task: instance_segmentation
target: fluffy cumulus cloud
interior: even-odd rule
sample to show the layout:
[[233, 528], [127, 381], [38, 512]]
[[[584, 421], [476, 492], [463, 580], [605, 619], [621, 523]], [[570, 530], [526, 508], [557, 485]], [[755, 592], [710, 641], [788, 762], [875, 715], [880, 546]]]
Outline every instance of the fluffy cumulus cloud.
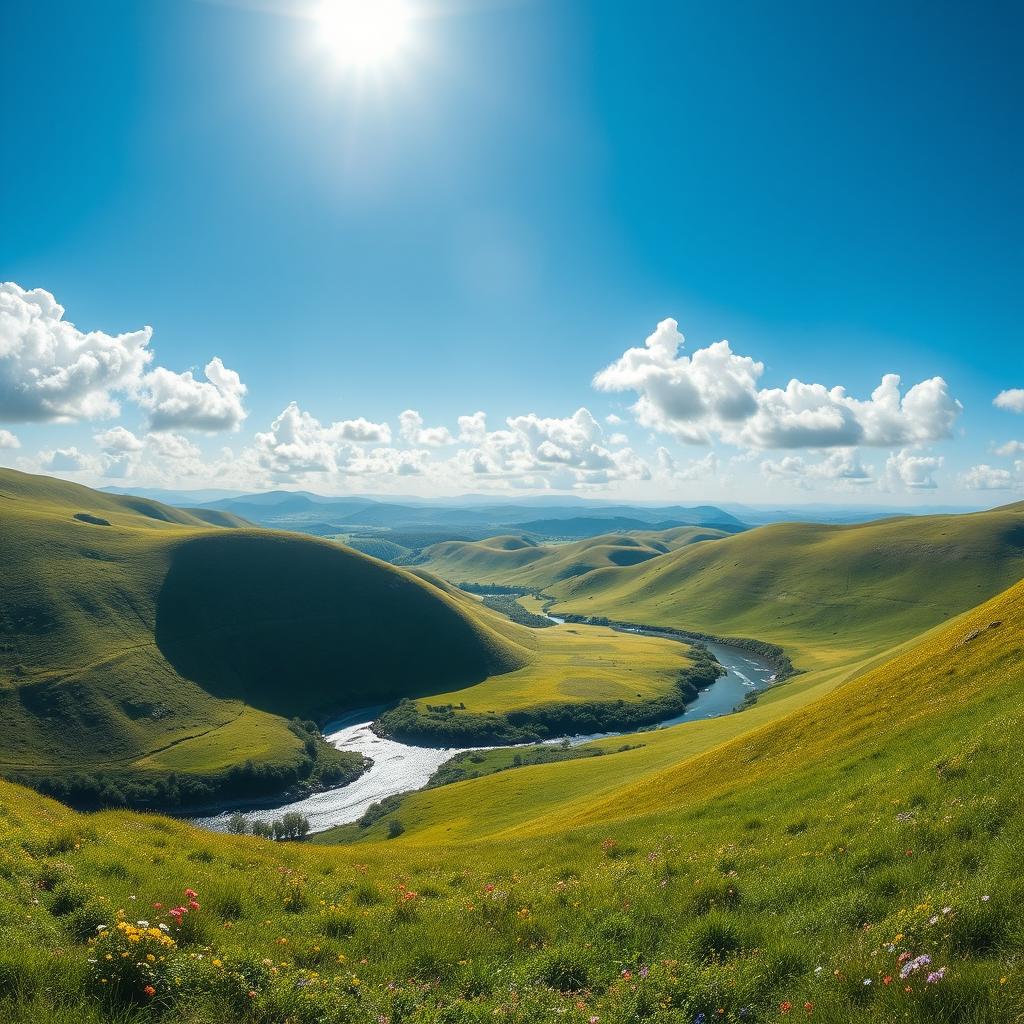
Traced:
[[70, 447], [40, 452], [39, 461], [40, 468], [57, 473], [72, 473], [97, 467], [96, 461], [75, 447]]
[[764, 449], [837, 448], [923, 444], [949, 437], [962, 408], [940, 376], [914, 385], [903, 393], [899, 376], [887, 374], [868, 399], [860, 400], [848, 395], [844, 388], [791, 380], [785, 388], [759, 388], [764, 364], [733, 352], [728, 340], [715, 343], [688, 355], [679, 353], [685, 342], [674, 319], [663, 320], [641, 347], [633, 347], [594, 377], [595, 388], [609, 392], [634, 392], [639, 397], [631, 409], [640, 425], [672, 434], [689, 443], [707, 443], [717, 437], [736, 446]]
[[94, 434], [94, 439], [97, 444], [104, 452], [114, 454], [137, 452], [143, 450], [144, 442], [133, 433], [122, 426], [117, 426], [108, 430]]
[[4, 429], [0, 429], [0, 449], [15, 449], [20, 448], [21, 444], [16, 435], [9, 431]]
[[247, 415], [243, 402], [247, 389], [236, 372], [225, 367], [220, 358], [214, 357], [204, 368], [205, 381], [196, 379], [192, 371], [177, 373], [160, 367], [145, 375], [138, 396], [138, 403], [149, 412], [149, 429], [156, 431], [187, 429], [213, 433], [238, 429]]
[[759, 467], [766, 478], [789, 481], [799, 486], [811, 488], [817, 482], [823, 482], [829, 485], [844, 487], [859, 487], [874, 482], [871, 470], [863, 465], [856, 451], [852, 449], [837, 449], [826, 454], [817, 461], [806, 460], [803, 456], [788, 455], [778, 460], [764, 460]]
[[938, 487], [933, 474], [944, 465], [942, 457], [921, 454], [905, 448], [898, 452], [891, 453], [886, 463], [886, 477], [891, 484], [911, 490], [920, 490], [933, 489]]
[[391, 432], [387, 423], [373, 423], [364, 419], [338, 421], [325, 425], [292, 401], [272, 422], [269, 431], [256, 433], [252, 454], [258, 467], [279, 481], [311, 474], [362, 475], [378, 471], [406, 475], [422, 463], [422, 458], [379, 447], [368, 453], [361, 445], [391, 440]]
[[995, 454], [999, 456], [1010, 457], [1024, 455], [1024, 441], [1015, 440], [1011, 440], [999, 446], [995, 450]]
[[1004, 468], [993, 467], [987, 464], [980, 464], [972, 467], [960, 476], [960, 483], [969, 490], [1003, 490], [1012, 488], [1019, 485], [1020, 479], [1020, 467], [1024, 464], [1017, 463], [1017, 473]]
[[474, 431], [475, 444], [459, 451], [448, 461], [445, 472], [468, 483], [485, 481], [498, 482], [506, 486], [565, 489], [596, 486], [619, 480], [646, 480], [651, 478], [650, 466], [628, 447], [621, 447], [605, 435], [602, 426], [587, 408], [580, 408], [569, 418], [545, 417], [532, 413], [507, 418], [504, 428], [491, 431], [484, 430], [484, 417], [479, 413], [479, 429]]
[[713, 452], [707, 452], [702, 458], [691, 460], [686, 463], [680, 463], [668, 449], [662, 446], [656, 450], [656, 462], [659, 476], [676, 480], [701, 480], [715, 476], [718, 470], [719, 461], [717, 455]]
[[[422, 445], [430, 447], [441, 447], [455, 443], [456, 439], [445, 426], [426, 427], [422, 416], [416, 410], [408, 409], [399, 414], [399, 424], [400, 434], [403, 439], [414, 445]], [[471, 419], [471, 417], [460, 417], [460, 421]]]
[[467, 443], [479, 443], [485, 439], [487, 432], [487, 420], [484, 411], [478, 411], [472, 414], [459, 416], [457, 421], [459, 431], [458, 440]]
[[0, 283], [0, 420], [15, 422], [91, 419], [114, 416], [120, 411], [116, 395], [133, 390], [153, 355], [148, 347], [152, 333], [151, 327], [113, 336], [99, 331], [83, 332], [64, 318], [64, 308], [44, 289], [25, 290], [13, 282]]
[[192, 429], [209, 432], [237, 429], [246, 416], [243, 401], [246, 390], [237, 373], [225, 367], [219, 358], [212, 359], [204, 369], [205, 380], [197, 380], [191, 371], [179, 374], [162, 367], [148, 369], [154, 355], [149, 347], [152, 335], [150, 326], [114, 336], [100, 331], [83, 332], [64, 317], [65, 309], [44, 289], [27, 290], [11, 282], [0, 284], [0, 421], [15, 422], [96, 420], [119, 415], [122, 400], [131, 399], [148, 411], [150, 430]]
[[1006, 411], [1022, 414], [1024, 414], [1024, 388], [1015, 388], [1002, 391], [993, 399], [993, 405]]

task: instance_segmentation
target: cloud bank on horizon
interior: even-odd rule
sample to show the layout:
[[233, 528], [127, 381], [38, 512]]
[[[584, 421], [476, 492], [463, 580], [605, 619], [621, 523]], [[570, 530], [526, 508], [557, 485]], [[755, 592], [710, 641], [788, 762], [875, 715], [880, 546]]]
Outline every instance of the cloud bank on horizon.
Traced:
[[[117, 481], [138, 486], [218, 486], [245, 489], [294, 485], [329, 491], [386, 489], [414, 479], [438, 494], [469, 490], [606, 490], [700, 482], [728, 485], [734, 475], [749, 472], [765, 484], [864, 493], [866, 488], [909, 494], [936, 490], [946, 460], [932, 446], [954, 440], [964, 408], [941, 375], [905, 387], [898, 374], [885, 373], [868, 397], [855, 398], [842, 386], [791, 380], [783, 387], [763, 386], [764, 364], [722, 340], [684, 355], [685, 341], [674, 319], [663, 319], [645, 340], [596, 373], [591, 384], [599, 394], [630, 394], [632, 423], [614, 411], [601, 420], [584, 404], [560, 418], [525, 411], [492, 429], [485, 410], [458, 415], [454, 425], [428, 424], [414, 407], [397, 413], [397, 427], [358, 415], [323, 423], [293, 399], [268, 425], [237, 446], [210, 452], [188, 436], [238, 435], [249, 414], [242, 377], [214, 354], [199, 372], [155, 365], [151, 326], [116, 335], [78, 329], [51, 292], [0, 283], [0, 424], [53, 424], [54, 438], [70, 424], [97, 424], [90, 441], [28, 450], [12, 430], [0, 428], [0, 458], [27, 470], [69, 475], [87, 482]], [[1005, 465], [975, 464], [957, 476], [954, 485], [968, 491], [1024, 490], [1024, 441], [1009, 441], [990, 450]], [[997, 410], [1024, 415], [1024, 388], [1007, 387], [992, 399]], [[133, 428], [118, 422], [128, 409], [138, 422]], [[868, 460], [871, 451], [888, 452], [882, 465]], [[643, 441], [633, 444], [625, 430], [639, 428]]]

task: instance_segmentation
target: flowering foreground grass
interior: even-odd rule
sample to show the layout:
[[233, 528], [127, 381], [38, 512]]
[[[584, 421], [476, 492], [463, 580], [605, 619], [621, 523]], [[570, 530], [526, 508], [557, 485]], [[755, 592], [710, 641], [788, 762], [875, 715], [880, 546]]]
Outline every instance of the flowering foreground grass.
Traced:
[[[84, 817], [14, 785], [0, 787], [0, 1020], [61, 1022], [142, 1021], [368, 1024], [564, 1021], [568, 1024], [709, 1024], [714, 1021], [1012, 1022], [1024, 1019], [1024, 882], [1019, 867], [1024, 841], [1019, 798], [1024, 587], [1019, 586], [808, 708], [645, 780], [624, 779], [622, 787], [532, 826], [447, 845], [422, 838], [414, 821], [401, 839], [332, 847], [206, 834], [169, 819], [115, 811]], [[448, 787], [452, 801], [494, 783], [494, 776]], [[542, 780], [550, 765], [522, 769]]]

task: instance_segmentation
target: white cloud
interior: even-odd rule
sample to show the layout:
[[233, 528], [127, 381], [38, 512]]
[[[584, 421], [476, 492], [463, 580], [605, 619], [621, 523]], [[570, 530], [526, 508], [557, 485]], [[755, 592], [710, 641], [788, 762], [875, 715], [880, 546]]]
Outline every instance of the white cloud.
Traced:
[[914, 454], [910, 449], [903, 449], [890, 455], [886, 463], [886, 473], [890, 482], [901, 485], [910, 490], [934, 489], [937, 485], [932, 475], [944, 465], [942, 457]]
[[841, 488], [862, 486], [873, 482], [871, 470], [862, 464], [856, 451], [852, 449], [838, 449], [828, 453], [817, 462], [808, 461], [802, 456], [787, 455], [778, 460], [764, 460], [759, 467], [766, 478], [787, 480], [810, 488], [816, 481]]
[[611, 426], [618, 426], [625, 422], [622, 417], [614, 413], [612, 413], [605, 416], [605, 423]]
[[93, 435], [95, 441], [102, 450], [110, 454], [136, 452], [141, 451], [145, 443], [133, 433], [122, 426], [116, 426], [110, 429]]
[[487, 434], [486, 415], [482, 410], [473, 414], [459, 416], [457, 421], [459, 430], [458, 439], [463, 442], [476, 443], [483, 441]]
[[26, 290], [11, 282], [0, 283], [0, 420], [11, 422], [93, 419], [117, 414], [120, 406], [114, 395], [132, 390], [153, 353], [147, 348], [153, 331], [149, 327], [114, 336], [97, 331], [84, 333], [63, 318], [65, 309], [44, 289]]
[[1003, 410], [1018, 413], [1024, 413], [1024, 388], [1016, 388], [1002, 391], [993, 399], [993, 405]]
[[1019, 455], [1024, 455], [1024, 441], [1011, 440], [993, 450], [995, 455], [1006, 457], [1011, 457]]
[[331, 425], [339, 438], [356, 443], [371, 443], [386, 444], [391, 441], [391, 427], [385, 422], [377, 423], [361, 417], [355, 419], [339, 421]]
[[225, 367], [220, 358], [215, 356], [204, 368], [205, 381], [196, 380], [191, 371], [175, 373], [160, 366], [144, 376], [138, 396], [138, 403], [149, 412], [149, 427], [154, 431], [189, 429], [211, 433], [238, 429], [247, 415], [243, 402], [247, 389], [236, 372]]
[[995, 468], [986, 464], [974, 465], [960, 476], [960, 481], [963, 486], [972, 490], [993, 490], [1008, 489], [1017, 485], [1019, 481], [1011, 471], [1001, 468]]
[[791, 380], [785, 388], [758, 389], [764, 364], [733, 352], [728, 341], [719, 341], [688, 356], [678, 353], [685, 341], [673, 319], [663, 320], [642, 347], [632, 348], [594, 377], [594, 387], [604, 391], [634, 391], [640, 397], [631, 409], [641, 425], [672, 434], [689, 443], [706, 443], [716, 436], [734, 445], [765, 449], [850, 447], [856, 445], [881, 446], [924, 443], [948, 437], [963, 406], [950, 395], [947, 383], [938, 377], [914, 385], [902, 395], [898, 375], [886, 375], [867, 401], [847, 396], [845, 389]]
[[[418, 444], [430, 447], [440, 447], [455, 443], [456, 439], [446, 427], [425, 427], [423, 418], [416, 410], [408, 409], [399, 414], [399, 430], [402, 438], [412, 444]], [[460, 421], [468, 417], [460, 417]]]
[[90, 468], [90, 461], [87, 455], [73, 447], [45, 451], [40, 453], [39, 460], [40, 468], [56, 472], [75, 472]]
[[20, 440], [11, 432], [0, 428], [0, 449], [16, 449], [21, 447]]
[[623, 446], [629, 444], [629, 439], [627, 435], [623, 433], [617, 433], [610, 436], [609, 440], [609, 444], [613, 446]]
[[302, 474], [332, 474], [368, 472], [367, 466], [388, 466], [388, 457], [380, 454], [390, 449], [376, 449], [369, 457], [358, 443], [376, 440], [386, 442], [392, 437], [387, 423], [376, 423], [363, 419], [337, 421], [325, 426], [292, 401], [271, 424], [269, 431], [256, 433], [253, 452], [256, 464], [279, 480]]
[[714, 476], [718, 470], [718, 456], [713, 452], [708, 452], [701, 458], [692, 460], [684, 465], [680, 464], [670, 451], [664, 447], [659, 447], [656, 452], [656, 458], [660, 475], [679, 480], [695, 480], [704, 479]]
[[502, 481], [511, 486], [566, 489], [601, 485], [614, 480], [647, 480], [652, 476], [648, 464], [628, 447], [617, 448], [605, 436], [602, 428], [587, 408], [580, 408], [572, 416], [563, 418], [544, 418], [533, 413], [507, 418], [506, 429], [486, 432], [473, 447], [459, 450], [448, 463], [446, 469], [457, 477], [478, 480]]

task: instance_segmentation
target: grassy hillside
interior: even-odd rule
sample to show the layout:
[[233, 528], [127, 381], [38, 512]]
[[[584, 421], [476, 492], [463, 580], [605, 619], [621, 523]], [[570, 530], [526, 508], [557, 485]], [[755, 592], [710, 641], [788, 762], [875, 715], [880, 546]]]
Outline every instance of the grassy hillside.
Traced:
[[297, 782], [311, 770], [309, 736], [287, 720], [464, 685], [522, 665], [532, 656], [531, 633], [421, 579], [325, 541], [267, 531], [214, 529], [191, 513], [142, 499], [104, 494], [61, 481], [2, 470], [0, 484], [0, 709], [5, 725], [0, 741], [0, 773], [52, 785], [57, 792], [115, 799], [130, 786], [140, 800], [195, 799], [221, 788], [278, 789]]
[[701, 688], [712, 683], [723, 670], [704, 651], [672, 640], [626, 634], [608, 629], [564, 625], [533, 633], [535, 653], [531, 661], [520, 668], [472, 686], [401, 703], [378, 718], [377, 730], [412, 742], [462, 746], [496, 743], [523, 743], [554, 736], [629, 729], [661, 721], [682, 713]]
[[713, 528], [684, 526], [662, 531], [647, 531], [625, 534], [608, 534], [568, 544], [541, 544], [526, 537], [514, 535], [495, 537], [476, 542], [444, 542], [426, 549], [424, 566], [440, 576], [458, 583], [465, 582], [508, 585], [520, 588], [543, 589], [555, 583], [580, 576], [599, 568], [632, 566], [691, 544], [726, 537], [726, 533]]
[[[652, 745], [755, 715], [643, 735], [644, 748], [561, 763], [524, 767], [414, 795], [401, 806], [406, 833], [385, 841], [386, 818], [351, 847], [306, 846], [198, 833], [182, 823], [119, 812], [82, 817], [18, 788], [0, 784], [0, 894], [9, 910], [0, 921], [0, 1010], [8, 1020], [44, 1022], [152, 1020], [158, 1010], [186, 1024], [215, 1021], [374, 1021], [467, 1024], [498, 1019], [523, 1024], [549, 1019], [607, 1024], [670, 1024], [786, 1020], [929, 1024], [1011, 1024], [1024, 1010], [1024, 891], [1017, 862], [1024, 835], [1019, 799], [1024, 585], [1018, 585], [818, 699], [720, 742], [651, 771]], [[600, 791], [565, 793], [566, 776], [613, 770]]]
[[554, 610], [770, 641], [785, 647], [799, 667], [810, 668], [847, 662], [886, 649], [964, 611], [1024, 576], [1024, 504], [982, 513], [893, 519], [852, 526], [785, 524], [764, 527], [708, 544], [694, 545], [638, 566], [602, 569], [546, 588], [557, 600]]

